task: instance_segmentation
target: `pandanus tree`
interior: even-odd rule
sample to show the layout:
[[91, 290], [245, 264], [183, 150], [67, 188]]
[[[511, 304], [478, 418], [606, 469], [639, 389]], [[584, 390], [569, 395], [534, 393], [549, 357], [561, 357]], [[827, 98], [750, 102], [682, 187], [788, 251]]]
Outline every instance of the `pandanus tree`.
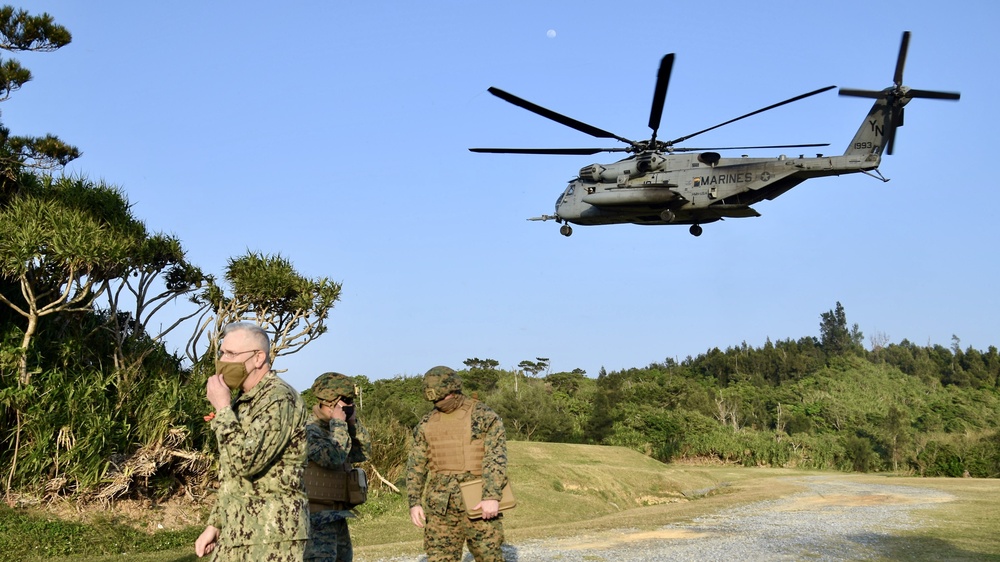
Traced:
[[197, 364], [202, 358], [200, 341], [204, 336], [208, 338], [207, 349], [214, 352], [217, 348], [222, 329], [229, 323], [239, 321], [252, 321], [265, 328], [272, 336], [271, 361], [280, 356], [294, 353], [327, 331], [326, 321], [332, 308], [340, 298], [341, 284], [325, 278], [309, 278], [296, 271], [290, 261], [282, 256], [250, 252], [243, 256], [229, 259], [224, 278], [230, 293], [210, 279], [207, 287], [194, 297], [194, 303], [207, 306], [188, 345], [188, 357]]

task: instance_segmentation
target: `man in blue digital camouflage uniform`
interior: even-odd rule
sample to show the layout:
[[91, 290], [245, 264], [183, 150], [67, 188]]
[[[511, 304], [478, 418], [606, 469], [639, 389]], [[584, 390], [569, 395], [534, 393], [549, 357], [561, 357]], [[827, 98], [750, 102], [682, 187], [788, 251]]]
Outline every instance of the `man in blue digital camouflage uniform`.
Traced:
[[[425, 398], [434, 402], [435, 408], [423, 418], [414, 431], [413, 442], [407, 465], [407, 490], [411, 522], [424, 530], [424, 546], [429, 562], [460, 562], [465, 544], [478, 562], [499, 562], [503, 560], [501, 547], [503, 540], [502, 516], [499, 512], [499, 501], [507, 481], [507, 457], [505, 431], [500, 417], [482, 402], [462, 394], [460, 378], [454, 370], [443, 366], [431, 368], [424, 376], [423, 386]], [[459, 484], [479, 478], [483, 480], [482, 499], [476, 507], [482, 510], [482, 518], [469, 519]]]
[[[317, 378], [312, 387], [313, 394], [319, 401], [313, 409], [313, 415], [306, 427], [308, 446], [308, 460], [330, 470], [344, 472], [350, 470], [350, 464], [365, 462], [371, 453], [371, 441], [368, 431], [358, 420], [354, 405], [355, 389], [353, 382], [345, 375], [329, 371]], [[310, 502], [310, 538], [306, 548], [305, 561], [353, 562], [353, 550], [346, 518], [354, 517], [349, 505], [338, 502], [323, 504]]]
[[[298, 393], [271, 370], [269, 338], [264, 330], [255, 324], [239, 322], [225, 328], [214, 375], [208, 378], [205, 394], [215, 410], [210, 426], [215, 433], [219, 449], [219, 486], [216, 503], [209, 517], [207, 527], [195, 542], [196, 556], [212, 553], [212, 561], [279, 562], [302, 561], [308, 534], [308, 506], [303, 484], [303, 472], [306, 462], [305, 425], [308, 413]], [[233, 399], [232, 390], [239, 391]]]

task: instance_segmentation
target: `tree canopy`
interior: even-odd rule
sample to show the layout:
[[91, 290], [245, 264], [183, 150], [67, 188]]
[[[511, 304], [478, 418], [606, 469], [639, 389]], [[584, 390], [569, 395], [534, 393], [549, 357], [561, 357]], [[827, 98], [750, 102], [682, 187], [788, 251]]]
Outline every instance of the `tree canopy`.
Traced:
[[[40, 137], [14, 135], [0, 122], [0, 176], [5, 180], [0, 191], [0, 196], [8, 194], [15, 188], [17, 177], [23, 167], [50, 169], [61, 167], [80, 156], [80, 151], [50, 133]], [[54, 51], [68, 45], [72, 39], [70, 32], [64, 27], [55, 23], [53, 17], [46, 13], [32, 15], [26, 11], [3, 5], [0, 9], [0, 49], [11, 51], [26, 51], [45, 52]], [[32, 79], [32, 73], [13, 58], [0, 58], [0, 101], [4, 101]]]
[[[269, 329], [275, 345], [271, 355], [294, 353], [324, 333], [330, 311], [339, 298], [340, 285], [325, 278], [310, 279], [297, 272], [287, 258], [250, 251], [227, 262], [222, 286], [187, 259], [179, 236], [150, 231], [135, 214], [124, 190], [106, 182], [53, 174], [81, 153], [53, 136], [14, 136], [0, 123], [0, 428], [0, 469], [5, 471], [6, 500], [13, 504], [18, 490], [41, 489], [49, 493], [88, 492], [106, 499], [137, 491], [154, 497], [208, 484], [214, 445], [204, 423], [204, 386], [209, 370], [200, 347], [193, 352], [193, 365], [165, 347], [163, 337], [193, 319], [190, 349], [202, 346], [214, 351], [214, 337], [227, 322], [249, 319]], [[35, 15], [7, 6], [0, 8], [0, 49], [11, 51], [54, 51], [70, 43], [72, 35], [47, 14]], [[0, 59], [0, 102], [31, 80], [31, 73], [15, 59]], [[195, 311], [171, 317], [166, 305], [186, 296], [195, 302]], [[209, 341], [198, 341], [208, 328]]]

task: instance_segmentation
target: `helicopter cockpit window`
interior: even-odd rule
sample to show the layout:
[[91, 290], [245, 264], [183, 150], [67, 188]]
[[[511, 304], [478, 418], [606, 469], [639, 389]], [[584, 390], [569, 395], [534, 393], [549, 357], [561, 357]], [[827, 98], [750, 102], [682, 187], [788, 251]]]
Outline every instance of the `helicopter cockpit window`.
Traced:
[[573, 195], [574, 190], [574, 186], [571, 184], [565, 191], [557, 200], [557, 203], [568, 198]]

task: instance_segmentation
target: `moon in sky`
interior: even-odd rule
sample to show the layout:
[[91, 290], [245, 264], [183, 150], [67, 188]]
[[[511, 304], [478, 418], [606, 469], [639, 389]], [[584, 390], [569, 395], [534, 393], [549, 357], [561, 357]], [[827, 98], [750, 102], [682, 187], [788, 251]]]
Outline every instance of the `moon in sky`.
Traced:
[[557, 34], [555, 30], [554, 29], [550, 29], [546, 32], [546, 36], [551, 39], [551, 38], [555, 38]]

